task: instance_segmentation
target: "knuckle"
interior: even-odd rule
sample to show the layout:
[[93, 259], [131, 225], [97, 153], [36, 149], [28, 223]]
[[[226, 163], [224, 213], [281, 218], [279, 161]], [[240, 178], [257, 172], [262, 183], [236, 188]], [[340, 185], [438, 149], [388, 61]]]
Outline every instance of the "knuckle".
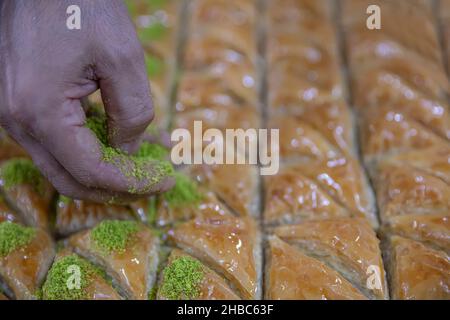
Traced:
[[128, 46], [120, 47], [115, 50], [111, 50], [115, 53], [113, 55], [109, 53], [109, 59], [115, 67], [115, 68], [125, 70], [136, 69], [140, 67], [140, 62], [144, 60], [144, 53], [142, 48], [138, 45], [130, 45]]
[[154, 117], [154, 113], [153, 108], [150, 107], [146, 104], [142, 104], [136, 108], [138, 111], [134, 114], [129, 116], [127, 121], [129, 126], [132, 127], [140, 127], [145, 126], [145, 127], [152, 121]]
[[128, 41], [127, 46], [122, 46], [121, 49], [122, 47], [121, 53], [122, 59], [127, 59], [131, 61], [136, 61], [141, 58], [143, 59], [144, 57], [144, 51], [138, 39], [136, 38], [129, 38]]
[[139, 59], [144, 59], [144, 52], [142, 48], [139, 43], [137, 43], [134, 45], [129, 46], [127, 51], [125, 53], [125, 57], [126, 57], [132, 61], [139, 61]]
[[128, 108], [125, 113], [117, 116], [113, 120], [117, 125], [123, 129], [138, 129], [147, 127], [154, 118], [154, 112], [150, 102], [144, 102], [141, 100], [138, 102], [134, 102], [134, 108]]

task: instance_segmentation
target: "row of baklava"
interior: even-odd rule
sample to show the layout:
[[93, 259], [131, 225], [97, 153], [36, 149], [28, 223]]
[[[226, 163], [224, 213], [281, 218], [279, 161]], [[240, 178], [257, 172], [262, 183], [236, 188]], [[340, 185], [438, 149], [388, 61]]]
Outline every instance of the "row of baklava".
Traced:
[[[0, 205], [0, 266], [1, 292], [5, 292], [10, 298], [23, 299], [41, 298], [46, 299], [119, 299], [123, 298], [146, 299], [156, 280], [156, 264], [159, 260], [159, 240], [158, 233], [148, 228], [155, 208], [155, 199], [143, 199], [127, 205], [100, 204], [69, 199], [60, 195], [55, 202], [56, 192], [34, 166], [25, 151], [9, 138], [4, 131], [0, 131], [0, 184], [1, 188]], [[178, 16], [182, 3], [176, 0], [158, 1], [133, 1], [125, 1], [145, 51], [145, 61], [150, 80], [155, 110], [158, 121], [156, 127], [148, 130], [148, 141], [160, 141], [159, 129], [166, 129], [168, 125], [171, 83], [176, 52]], [[81, 241], [105, 220], [111, 221], [120, 238], [120, 229], [130, 224], [135, 231], [132, 242], [124, 241], [131, 249], [122, 248], [120, 253], [109, 251], [107, 256], [99, 254], [92, 265], [95, 255], [89, 251], [97, 252], [98, 246]], [[82, 290], [67, 291], [64, 287], [56, 287], [57, 277], [67, 276], [61, 266], [68, 263], [80, 267]], [[95, 95], [89, 100], [92, 105], [101, 105], [101, 96]], [[91, 275], [91, 270], [99, 270], [98, 264], [108, 272]], [[60, 239], [56, 250], [55, 239]]]
[[[168, 244], [171, 251], [167, 264], [160, 275], [158, 298], [166, 298], [164, 291], [166, 273], [176, 268], [182, 261], [194, 263], [203, 271], [203, 279], [196, 294], [182, 294], [180, 298], [195, 299], [258, 299], [262, 298], [260, 230], [256, 220], [259, 216], [259, 207], [257, 167], [253, 165], [198, 164], [184, 167], [184, 172], [195, 180], [204, 195], [194, 210], [183, 209], [181, 214], [171, 216], [178, 224], [168, 231]], [[261, 119], [258, 91], [259, 84], [257, 35], [258, 1], [248, 0], [194, 0], [188, 2], [187, 17], [187, 30], [181, 57], [181, 67], [175, 106], [173, 112], [173, 128], [186, 128], [194, 137], [194, 121], [202, 121], [202, 134], [209, 128], [219, 129], [224, 135], [226, 129], [238, 129], [259, 128]], [[159, 220], [158, 225], [165, 221]]]
[[[169, 231], [167, 240], [174, 246], [168, 247], [164, 246], [158, 232], [144, 223], [134, 220], [104, 220], [93, 227], [78, 232], [56, 243], [53, 237], [43, 229], [23, 226], [20, 222], [20, 218], [12, 209], [2, 206], [2, 213], [8, 213], [7, 220], [0, 222], [0, 271], [2, 282], [0, 298], [31, 299], [57, 300], [152, 299], [253, 299], [257, 293], [255, 281], [257, 276], [253, 259], [256, 235], [256, 227], [251, 219], [239, 218], [230, 213], [219, 201], [210, 202], [213, 207], [203, 209], [195, 219], [180, 224]], [[99, 205], [97, 213], [108, 210], [107, 205], [103, 207]]]
[[[265, 282], [265, 298], [272, 299], [384, 299], [388, 296], [379, 242], [374, 230], [378, 225], [372, 193], [363, 169], [359, 161], [352, 112], [346, 100], [347, 89], [341, 66], [343, 62], [340, 55], [339, 38], [335, 16], [336, 2], [324, 0], [268, 0], [266, 11], [266, 42], [268, 127], [280, 130], [280, 158], [282, 163], [280, 173], [264, 178], [265, 199], [264, 222], [268, 229], [268, 242], [266, 251]], [[373, 274], [374, 281], [368, 286], [368, 278]]]
[[[357, 116], [361, 149], [365, 164], [369, 171], [376, 195], [380, 219], [392, 299], [450, 299], [450, 267], [450, 219], [450, 124], [448, 96], [450, 87], [443, 62], [437, 27], [438, 23], [433, 11], [433, 2], [426, 0], [396, 1], [381, 0], [345, 0], [342, 4], [342, 18], [345, 37], [347, 59], [349, 63], [353, 102]], [[369, 5], [377, 5], [381, 10], [381, 30], [369, 30], [366, 25], [366, 17], [363, 13]]]

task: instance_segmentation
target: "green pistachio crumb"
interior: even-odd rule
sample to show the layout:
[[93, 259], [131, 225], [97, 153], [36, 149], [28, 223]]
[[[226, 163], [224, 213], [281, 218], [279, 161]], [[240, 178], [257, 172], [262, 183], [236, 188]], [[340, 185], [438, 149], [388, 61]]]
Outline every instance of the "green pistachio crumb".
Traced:
[[198, 190], [196, 183], [188, 177], [180, 172], [176, 172], [174, 175], [175, 181], [175, 185], [172, 189], [168, 191], [163, 194], [164, 199], [166, 200], [170, 207], [174, 208], [179, 207], [186, 205], [198, 204], [202, 198], [202, 194]]
[[106, 121], [106, 117], [98, 111], [96, 109], [96, 113], [88, 118], [86, 122], [86, 127], [93, 131], [96, 136], [100, 141], [102, 145], [108, 145], [107, 125]]
[[139, 228], [137, 222], [131, 221], [105, 220], [95, 227], [92, 231], [91, 235], [94, 242], [97, 247], [102, 251], [108, 254], [114, 252], [123, 253], [132, 240]]
[[33, 186], [37, 191], [41, 191], [43, 187], [44, 179], [42, 175], [38, 169], [31, 160], [23, 158], [13, 158], [3, 164], [2, 168], [0, 170], [0, 174], [2, 178], [4, 188], [7, 190], [15, 186], [23, 184], [29, 184]]
[[[127, 154], [118, 149], [111, 147], [108, 142], [106, 119], [105, 115], [95, 115], [87, 118], [86, 126], [93, 131], [99, 141], [104, 162], [110, 163], [116, 166], [125, 177], [129, 179], [129, 192], [135, 194], [141, 193], [144, 194], [151, 190], [151, 188], [162, 181], [163, 179], [172, 175], [174, 171], [173, 167], [171, 163], [163, 159], [163, 155], [168, 155], [164, 153], [161, 146], [144, 142], [141, 146], [138, 152], [134, 155]], [[136, 182], [145, 182], [145, 186], [139, 190], [135, 187]]]
[[[88, 288], [92, 282], [94, 277], [97, 275], [104, 278], [105, 274], [104, 271], [82, 258], [75, 254], [66, 256], [58, 260], [54, 263], [47, 276], [47, 278], [42, 288], [42, 298], [45, 300], [85, 300], [89, 298], [86, 288]], [[79, 287], [69, 287], [70, 279], [73, 275], [69, 270], [74, 266], [78, 267], [80, 272], [80, 280]]]
[[200, 290], [199, 286], [204, 276], [202, 264], [197, 260], [190, 257], [179, 257], [172, 261], [163, 271], [163, 280], [161, 288], [161, 294], [166, 298], [171, 300], [190, 299], [196, 299], [200, 294]]
[[0, 257], [4, 257], [8, 255], [12, 252], [29, 244], [34, 237], [36, 233], [35, 229], [27, 227], [22, 226], [18, 224], [10, 222], [4, 222], [0, 224]]

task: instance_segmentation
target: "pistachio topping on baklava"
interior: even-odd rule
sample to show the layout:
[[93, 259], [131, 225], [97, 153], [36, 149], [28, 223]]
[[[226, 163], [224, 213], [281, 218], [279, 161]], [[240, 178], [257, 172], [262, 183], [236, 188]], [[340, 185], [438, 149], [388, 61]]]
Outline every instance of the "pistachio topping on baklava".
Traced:
[[16, 250], [29, 244], [35, 235], [36, 233], [33, 228], [25, 227], [15, 223], [9, 222], [0, 223], [0, 257], [5, 257], [10, 253]]
[[[42, 289], [42, 298], [48, 300], [85, 300], [89, 298], [89, 294], [86, 289], [90, 286], [95, 276], [105, 277], [105, 273], [100, 269], [89, 262], [75, 254], [72, 254], [64, 257], [55, 262], [49, 272]], [[68, 284], [73, 273], [67, 271], [78, 267], [80, 278], [79, 286], [70, 287]]]
[[163, 194], [164, 199], [168, 202], [169, 206], [176, 207], [189, 204], [195, 204], [199, 202], [202, 198], [201, 194], [198, 190], [196, 183], [188, 177], [181, 173], [177, 172], [174, 176], [176, 181], [175, 185], [172, 189], [168, 191]]
[[102, 251], [106, 253], [117, 252], [124, 252], [127, 247], [133, 239], [133, 235], [137, 233], [139, 228], [138, 223], [131, 221], [118, 221], [108, 220], [102, 222], [92, 230], [92, 238], [96, 246]]
[[163, 281], [160, 289], [163, 296], [170, 300], [189, 299], [196, 299], [200, 294], [200, 290], [199, 286], [204, 277], [202, 264], [197, 260], [187, 256], [180, 256], [164, 269], [163, 274]]

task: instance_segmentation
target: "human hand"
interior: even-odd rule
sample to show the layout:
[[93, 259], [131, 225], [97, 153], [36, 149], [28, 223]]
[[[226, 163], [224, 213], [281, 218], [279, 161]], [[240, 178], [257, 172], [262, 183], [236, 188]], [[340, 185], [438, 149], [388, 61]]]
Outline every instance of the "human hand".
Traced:
[[69, 30], [66, 26], [66, 10], [71, 1], [18, 0], [14, 1], [0, 1], [0, 123], [18, 143], [28, 151], [37, 166], [61, 194], [77, 199], [99, 201], [135, 199], [139, 195], [163, 192], [174, 184], [171, 178], [163, 178], [149, 188], [148, 182], [126, 175], [114, 165], [103, 161], [102, 151], [94, 134], [85, 126], [86, 116], [80, 100], [100, 88], [107, 118], [109, 145], [126, 152], [135, 152], [145, 130], [154, 117], [143, 52], [122, 0], [80, 0], [76, 2], [81, 9], [81, 30]]

